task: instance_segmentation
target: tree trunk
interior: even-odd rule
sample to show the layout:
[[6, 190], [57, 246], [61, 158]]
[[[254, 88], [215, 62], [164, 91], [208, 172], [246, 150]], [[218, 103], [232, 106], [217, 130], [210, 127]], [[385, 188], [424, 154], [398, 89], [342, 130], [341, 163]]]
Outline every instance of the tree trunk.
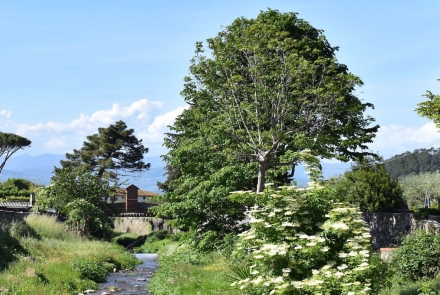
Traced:
[[258, 171], [258, 178], [257, 189], [257, 193], [260, 192], [264, 191], [265, 177], [265, 175], [267, 167], [267, 160], [262, 160], [264, 161], [259, 162]]

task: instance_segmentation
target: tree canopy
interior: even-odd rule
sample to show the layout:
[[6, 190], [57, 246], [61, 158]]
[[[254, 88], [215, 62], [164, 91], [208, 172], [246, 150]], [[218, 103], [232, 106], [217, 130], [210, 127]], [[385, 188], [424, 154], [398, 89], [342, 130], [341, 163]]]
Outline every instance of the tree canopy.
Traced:
[[79, 150], [74, 149], [73, 154], [67, 153], [66, 160], [60, 161], [62, 168], [55, 168], [56, 174], [63, 168], [68, 168], [86, 172], [92, 172], [100, 177], [105, 176], [115, 181], [121, 171], [130, 172], [138, 172], [149, 168], [150, 164], [142, 161], [145, 153], [148, 153], [148, 148], [144, 147], [141, 140], [136, 137], [133, 129], [127, 129], [127, 125], [122, 121], [118, 121], [106, 128], [98, 128], [98, 133], [88, 136], [81, 149]]
[[[240, 204], [233, 205], [228, 198], [228, 191], [241, 189], [261, 191], [266, 180], [282, 184], [288, 182], [289, 171], [293, 171], [299, 159], [295, 157], [297, 152], [309, 148], [315, 155], [325, 158], [337, 158], [344, 161], [372, 154], [366, 150], [366, 144], [372, 141], [379, 126], [370, 126], [374, 119], [363, 114], [366, 109], [373, 106], [368, 103], [362, 103], [354, 94], [354, 90], [363, 83], [359, 78], [349, 72], [347, 67], [336, 60], [335, 53], [338, 47], [331, 47], [321, 31], [316, 29], [293, 13], [281, 13], [275, 10], [260, 13], [256, 19], [238, 18], [215, 37], [207, 40], [205, 45], [201, 42], [196, 43], [196, 52], [189, 69], [190, 75], [185, 78], [184, 89], [181, 94], [190, 107], [177, 118], [165, 140], [169, 153], [165, 156], [172, 179], [163, 186], [168, 191], [162, 199], [169, 202], [162, 206], [171, 214], [182, 217], [187, 222], [206, 226], [207, 215], [216, 215], [217, 221], [229, 215], [223, 208], [237, 208]], [[185, 216], [184, 210], [189, 210], [192, 216]]]
[[10, 133], [6, 133], [0, 132], [0, 157], [4, 157], [3, 161], [0, 165], [0, 174], [7, 161], [13, 154], [19, 150], [24, 148], [30, 146], [31, 142], [31, 141], [26, 138], [20, 136], [15, 134]]
[[200, 41], [196, 46], [196, 55], [192, 60], [189, 77], [185, 79], [184, 99], [192, 107], [215, 113], [210, 122], [214, 133], [221, 127], [235, 146], [229, 151], [258, 163], [259, 171], [258, 191], [262, 190], [265, 180], [265, 172], [272, 165], [296, 165], [298, 160], [291, 157], [289, 152], [297, 152], [306, 148], [312, 149], [316, 155], [326, 158], [336, 158], [345, 161], [368, 154], [366, 143], [371, 142], [379, 126], [369, 126], [374, 120], [370, 117], [364, 117], [363, 113], [371, 104], [361, 102], [353, 93], [356, 87], [362, 85], [362, 80], [349, 72], [347, 67], [336, 60], [335, 53], [338, 47], [331, 47], [321, 31], [314, 28], [309, 24], [292, 13], [280, 13], [274, 9], [259, 14], [256, 19], [239, 18], [213, 38], [207, 39], [207, 50]]

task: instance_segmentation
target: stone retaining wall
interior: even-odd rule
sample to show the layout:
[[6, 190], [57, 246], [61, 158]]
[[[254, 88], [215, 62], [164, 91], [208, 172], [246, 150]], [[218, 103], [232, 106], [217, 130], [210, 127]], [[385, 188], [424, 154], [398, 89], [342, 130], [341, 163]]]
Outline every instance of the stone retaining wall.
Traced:
[[170, 221], [165, 219], [152, 217], [114, 217], [115, 231], [120, 232], [127, 233], [132, 232], [130, 233], [135, 233], [141, 235], [145, 235], [150, 233], [154, 231], [165, 230], [172, 232], [173, 230], [171, 226]]
[[15, 221], [20, 221], [27, 217], [27, 216], [31, 214], [35, 214], [36, 213], [28, 212], [16, 212], [0, 210], [0, 223], [5, 223]]

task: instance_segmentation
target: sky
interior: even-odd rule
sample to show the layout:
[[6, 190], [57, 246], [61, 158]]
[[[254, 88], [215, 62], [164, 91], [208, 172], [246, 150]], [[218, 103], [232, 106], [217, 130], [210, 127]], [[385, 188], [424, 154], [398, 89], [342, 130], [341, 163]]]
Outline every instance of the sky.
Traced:
[[316, 28], [322, 29], [331, 45], [340, 47], [337, 56], [339, 62], [346, 64], [351, 72], [363, 80], [364, 86], [356, 90], [357, 96], [364, 102], [374, 103], [375, 109], [367, 112], [381, 127], [369, 149], [387, 158], [399, 153], [425, 147], [440, 148], [440, 134], [429, 120], [419, 117], [414, 110], [427, 90], [440, 94], [440, 12], [440, 2], [435, 0], [417, 1], [347, 1], [294, 1], [225, 0], [221, 1], [134, 1], [81, 1], [23, 1], [0, 1], [0, 131], [19, 134], [32, 141], [32, 146], [20, 151], [15, 155], [62, 154], [80, 148], [87, 136], [96, 133], [99, 127], [107, 127], [119, 120], [126, 122], [149, 149], [148, 156], [162, 155], [167, 151], [162, 145], [165, 131], [186, 106], [180, 93], [197, 42], [212, 37], [238, 17], [255, 18], [261, 10], [276, 9], [282, 12], [293, 12]]

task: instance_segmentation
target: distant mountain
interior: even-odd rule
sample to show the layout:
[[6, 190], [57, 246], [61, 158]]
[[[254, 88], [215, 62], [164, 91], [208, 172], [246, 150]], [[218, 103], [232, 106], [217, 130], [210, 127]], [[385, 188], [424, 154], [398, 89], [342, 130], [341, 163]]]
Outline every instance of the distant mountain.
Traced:
[[[12, 157], [8, 160], [0, 176], [0, 181], [5, 181], [9, 178], [23, 178], [38, 184], [48, 185], [53, 174], [54, 166], [60, 167], [60, 160], [65, 159], [65, 155], [55, 154], [45, 154], [37, 156], [23, 155]], [[149, 170], [138, 173], [132, 173], [126, 176], [121, 176], [122, 181], [126, 180], [127, 185], [133, 184], [144, 190], [157, 193], [161, 193], [157, 186], [158, 181], [163, 182], [166, 178], [165, 164], [159, 155], [150, 157], [145, 157], [144, 161], [152, 164]], [[343, 173], [350, 168], [351, 163], [322, 163], [324, 178], [329, 178]], [[294, 178], [298, 185], [307, 186], [308, 178], [303, 166], [300, 165], [296, 167]]]
[[[0, 181], [4, 181], [10, 178], [21, 178], [26, 179], [38, 184], [49, 185], [53, 170], [55, 166], [60, 167], [60, 160], [65, 159], [65, 155], [57, 154], [44, 154], [39, 156], [23, 155], [12, 157], [8, 160], [0, 176]], [[166, 179], [165, 175], [165, 164], [159, 156], [153, 156], [151, 157], [145, 157], [144, 162], [151, 163], [151, 167], [148, 171], [144, 171], [140, 173], [133, 173], [127, 176], [122, 176], [120, 180], [127, 180], [127, 184], [134, 184], [143, 190], [158, 193], [160, 192], [156, 185], [157, 181], [163, 181]]]

